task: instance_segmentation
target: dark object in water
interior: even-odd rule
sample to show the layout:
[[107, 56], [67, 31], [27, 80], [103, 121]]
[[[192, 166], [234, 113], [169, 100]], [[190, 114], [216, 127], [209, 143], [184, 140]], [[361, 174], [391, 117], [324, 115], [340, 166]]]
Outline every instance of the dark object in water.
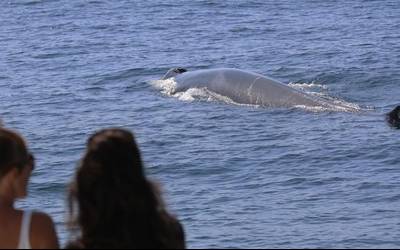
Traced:
[[389, 124], [393, 127], [400, 129], [400, 106], [397, 106], [394, 110], [387, 114], [387, 117], [386, 117]]

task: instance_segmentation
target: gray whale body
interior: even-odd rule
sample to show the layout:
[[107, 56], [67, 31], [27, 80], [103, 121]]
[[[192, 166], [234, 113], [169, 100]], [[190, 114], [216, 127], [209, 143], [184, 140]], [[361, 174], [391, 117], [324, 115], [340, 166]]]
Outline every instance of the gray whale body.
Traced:
[[178, 69], [171, 69], [162, 79], [174, 78], [177, 85], [174, 93], [183, 92], [191, 88], [206, 88], [211, 91], [229, 98], [236, 103], [243, 104], [258, 105], [268, 107], [284, 107], [289, 108], [299, 106], [332, 108], [337, 105], [320, 98], [313, 96], [284, 84], [280, 82], [256, 73], [230, 68], [209, 69], [205, 70], [188, 71], [179, 67]]

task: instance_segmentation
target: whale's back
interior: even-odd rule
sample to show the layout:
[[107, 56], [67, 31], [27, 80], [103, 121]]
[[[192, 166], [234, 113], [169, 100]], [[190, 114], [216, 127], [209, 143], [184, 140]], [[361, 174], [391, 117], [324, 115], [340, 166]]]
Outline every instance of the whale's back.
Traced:
[[187, 89], [194, 88], [206, 88], [211, 91], [227, 97], [238, 103], [247, 104], [251, 104], [267, 106], [293, 106], [293, 102], [299, 105], [318, 105], [308, 95], [277, 81], [259, 74], [236, 69], [226, 68], [219, 69], [201, 70], [190, 72], [186, 72], [175, 77], [177, 84], [176, 92], [186, 91]]

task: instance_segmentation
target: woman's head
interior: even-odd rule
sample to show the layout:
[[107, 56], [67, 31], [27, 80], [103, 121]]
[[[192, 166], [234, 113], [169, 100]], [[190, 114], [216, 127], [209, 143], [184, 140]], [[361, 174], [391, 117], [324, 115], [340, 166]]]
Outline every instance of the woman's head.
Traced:
[[87, 247], [112, 247], [119, 247], [123, 248], [140, 247], [146, 248], [151, 247], [161, 248], [165, 233], [165, 225], [164, 210], [157, 191], [151, 183], [146, 179], [140, 154], [133, 135], [127, 131], [119, 129], [109, 129], [98, 132], [89, 139], [86, 152], [78, 168], [76, 178], [72, 185], [70, 195], [70, 202], [71, 216], [75, 218], [73, 222], [80, 230], [80, 241]]
[[93, 135], [88, 142], [86, 154], [83, 159], [82, 166], [93, 171], [102, 171], [103, 173], [107, 173], [107, 176], [112, 176], [116, 178], [124, 178], [128, 176], [136, 179], [140, 182], [145, 180], [145, 177], [140, 153], [135, 141], [133, 134], [128, 131], [120, 129], [106, 129], [108, 130], [103, 130]]
[[2, 196], [7, 195], [8, 197], [13, 199], [26, 197], [27, 192], [27, 185], [33, 166], [33, 156], [29, 152], [23, 139], [16, 133], [0, 127], [0, 190]]

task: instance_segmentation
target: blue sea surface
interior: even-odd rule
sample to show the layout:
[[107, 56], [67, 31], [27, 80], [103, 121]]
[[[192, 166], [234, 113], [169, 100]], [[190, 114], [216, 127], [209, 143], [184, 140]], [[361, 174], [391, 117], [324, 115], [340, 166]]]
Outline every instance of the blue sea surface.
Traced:
[[[123, 127], [134, 131], [141, 147], [148, 175], [162, 184], [168, 208], [184, 223], [189, 248], [400, 248], [400, 132], [386, 125], [384, 114], [400, 103], [400, 0], [334, 0], [275, 1], [247, 0], [142, 1], [116, 0], [2, 0], [0, 6], [0, 117], [6, 125], [21, 132], [26, 138], [37, 159], [37, 166], [31, 181], [29, 198], [17, 204], [22, 208], [33, 208], [47, 212], [54, 218], [63, 245], [69, 238], [65, 223], [68, 217], [67, 192], [88, 137], [97, 130], [108, 127]], [[166, 94], [152, 84], [170, 68], [180, 66], [191, 70], [227, 67], [243, 69], [266, 75], [305, 91], [327, 96], [359, 106], [360, 112], [311, 111], [304, 109], [276, 109], [238, 105], [190, 92], [178, 96]]]

